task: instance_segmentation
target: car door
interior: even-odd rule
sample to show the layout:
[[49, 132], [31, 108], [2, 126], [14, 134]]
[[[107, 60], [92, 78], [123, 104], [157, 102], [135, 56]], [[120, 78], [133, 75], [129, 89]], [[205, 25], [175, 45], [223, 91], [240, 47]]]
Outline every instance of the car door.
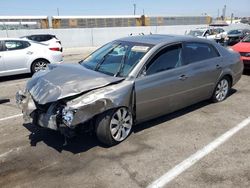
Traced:
[[30, 45], [27, 41], [11, 40], [5, 40], [3, 43], [3, 47], [5, 48], [4, 57], [5, 66], [6, 72], [11, 72], [20, 73], [29, 72], [30, 67], [27, 66], [27, 61], [29, 60], [30, 52], [29, 53], [28, 48]]
[[136, 103], [136, 117], [138, 122], [153, 118], [176, 110], [184, 106], [186, 96], [186, 92], [189, 92], [189, 87], [188, 80], [186, 76], [188, 70], [188, 66], [183, 66], [182, 49], [182, 44], [180, 43], [165, 47], [155, 54], [152, 59], [147, 62], [143, 68], [139, 77], [135, 81]]
[[188, 43], [184, 43], [183, 54], [184, 60], [184, 64], [189, 68], [187, 76], [188, 78], [191, 95], [189, 95], [188, 100], [191, 104], [202, 100], [207, 99], [212, 96], [215, 86], [222, 72], [222, 63], [223, 59], [220, 55], [216, 48], [210, 44], [206, 43], [190, 42], [186, 42]]

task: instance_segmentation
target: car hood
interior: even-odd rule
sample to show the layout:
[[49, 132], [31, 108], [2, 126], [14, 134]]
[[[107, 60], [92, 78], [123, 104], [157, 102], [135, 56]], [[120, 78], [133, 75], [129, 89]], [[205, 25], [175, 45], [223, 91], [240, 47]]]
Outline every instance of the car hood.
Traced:
[[241, 52], [250, 52], [250, 42], [240, 42], [238, 43], [231, 47], [236, 51]]
[[125, 78], [114, 77], [110, 76], [94, 71], [87, 69], [82, 66], [78, 64], [70, 65], [60, 65], [56, 66], [54, 65], [50, 66], [48, 70], [44, 71], [40, 71], [33, 76], [27, 83], [26, 87], [29, 92], [35, 101], [40, 104], [44, 104], [68, 97], [83, 93], [99, 88], [106, 86], [110, 84], [118, 82]]

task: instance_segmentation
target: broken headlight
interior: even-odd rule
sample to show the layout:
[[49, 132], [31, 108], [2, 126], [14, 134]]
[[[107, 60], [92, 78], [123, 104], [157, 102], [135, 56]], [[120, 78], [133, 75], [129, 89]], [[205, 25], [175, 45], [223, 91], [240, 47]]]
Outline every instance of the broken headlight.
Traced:
[[19, 90], [16, 94], [16, 102], [19, 106], [21, 104], [26, 97], [24, 92], [20, 90], [20, 92]]
[[62, 110], [62, 120], [65, 125], [69, 127], [72, 127], [72, 124], [75, 112], [74, 110], [70, 110], [65, 108]]

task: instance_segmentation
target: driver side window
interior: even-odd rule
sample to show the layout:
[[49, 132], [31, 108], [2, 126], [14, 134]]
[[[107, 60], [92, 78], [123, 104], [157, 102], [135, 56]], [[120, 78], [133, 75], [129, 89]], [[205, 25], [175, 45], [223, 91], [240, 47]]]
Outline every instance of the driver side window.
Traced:
[[176, 68], [182, 66], [182, 45], [180, 44], [176, 44], [178, 45], [169, 46], [163, 49], [155, 55], [151, 61], [147, 64], [143, 71], [142, 75], [150, 75], [164, 71]]

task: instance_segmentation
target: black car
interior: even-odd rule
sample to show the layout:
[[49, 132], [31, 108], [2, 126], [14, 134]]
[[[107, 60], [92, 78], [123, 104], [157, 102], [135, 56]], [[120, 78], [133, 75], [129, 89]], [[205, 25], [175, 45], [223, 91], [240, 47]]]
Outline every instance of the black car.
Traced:
[[226, 41], [227, 45], [230, 45], [231, 46], [239, 42], [248, 34], [250, 34], [250, 30], [246, 29], [237, 29], [233, 30], [230, 30], [227, 35]]

